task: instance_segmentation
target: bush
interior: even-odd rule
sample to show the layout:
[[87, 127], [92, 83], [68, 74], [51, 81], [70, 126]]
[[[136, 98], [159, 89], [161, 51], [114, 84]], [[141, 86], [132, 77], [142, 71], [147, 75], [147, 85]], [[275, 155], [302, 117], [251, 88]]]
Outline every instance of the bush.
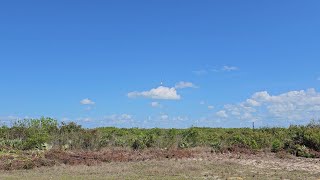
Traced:
[[221, 151], [222, 147], [222, 145], [221, 141], [220, 141], [216, 139], [209, 145], [213, 148], [213, 150], [217, 151]]
[[91, 129], [86, 129], [73, 122], [67, 123], [59, 123], [55, 120], [51, 118], [41, 118], [39, 119], [27, 119], [14, 122], [11, 127], [5, 126], [0, 126], [0, 150], [32, 150], [39, 149], [44, 150], [54, 148], [69, 150], [97, 150], [104, 147], [128, 147], [137, 150], [148, 148], [181, 148], [204, 147], [210, 147], [215, 151], [224, 152], [231, 149], [237, 149], [246, 152], [252, 152], [252, 150], [266, 150], [274, 152], [288, 152], [297, 156], [308, 157], [320, 156], [320, 127], [318, 122], [313, 122], [305, 126], [291, 126], [288, 128], [262, 128], [253, 130], [248, 128], [198, 128], [194, 127], [187, 129], [161, 129], [157, 128], [151, 129], [144, 129], [132, 128], [130, 129], [110, 127]]
[[276, 153], [280, 151], [281, 149], [282, 151], [283, 146], [281, 141], [279, 139], [275, 139], [274, 141], [273, 139], [271, 151]]
[[259, 148], [257, 143], [253, 138], [250, 142], [250, 148], [254, 150], [257, 150]]
[[192, 147], [191, 146], [188, 142], [184, 141], [179, 143], [178, 147], [182, 149], [188, 148]]
[[131, 147], [132, 147], [132, 149], [136, 150], [140, 150], [146, 148], [147, 147], [144, 142], [140, 139], [138, 139], [134, 140], [134, 141]]
[[305, 146], [303, 144], [302, 146], [298, 145], [296, 147], [296, 156], [300, 157], [313, 158], [314, 158], [314, 155], [310, 153], [309, 149]]

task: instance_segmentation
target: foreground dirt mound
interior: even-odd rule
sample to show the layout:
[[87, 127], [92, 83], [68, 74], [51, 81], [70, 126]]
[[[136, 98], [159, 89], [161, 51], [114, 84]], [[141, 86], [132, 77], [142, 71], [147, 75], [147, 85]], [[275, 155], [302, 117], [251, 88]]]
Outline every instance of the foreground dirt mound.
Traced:
[[28, 169], [32, 169], [36, 167], [48, 166], [50, 167], [55, 165], [57, 163], [53, 160], [47, 159], [40, 156], [26, 153], [22, 154], [16, 155], [4, 155], [0, 156], [0, 170], [11, 170]]
[[188, 150], [147, 150], [143, 151], [123, 150], [107, 150], [95, 152], [81, 151], [71, 152], [54, 150], [46, 153], [45, 156], [46, 159], [56, 161], [57, 163], [71, 165], [78, 165], [82, 164], [89, 165], [95, 165], [104, 162], [119, 162], [140, 161], [144, 161], [153, 159], [176, 158], [189, 158], [193, 157], [193, 152]]
[[152, 149], [148, 150], [138, 151], [123, 149], [106, 149], [108, 150], [96, 151], [69, 151], [53, 150], [40, 153], [30, 153], [12, 154], [4, 155], [0, 156], [0, 170], [32, 169], [32, 168], [44, 166], [51, 166], [64, 164], [67, 165], [84, 165], [91, 166], [103, 163], [114, 162], [123, 162], [140, 161], [168, 159], [176, 158], [177, 159], [186, 158], [190, 158], [194, 157], [194, 152], [191, 150], [170, 150]]
[[170, 160], [200, 162], [232, 163], [261, 168], [276, 169], [284, 169], [289, 171], [296, 170], [301, 170], [309, 172], [320, 172], [320, 159], [314, 158], [299, 158], [285, 153], [270, 153], [258, 152], [254, 153], [245, 151], [241, 149], [236, 149], [235, 151], [223, 153], [216, 153], [207, 148], [195, 148], [193, 149], [173, 149], [169, 150], [157, 149], [149, 149], [137, 151], [129, 149], [106, 149], [98, 151], [70, 151], [54, 150], [38, 152], [17, 152], [4, 154], [0, 154], [0, 170], [8, 170], [31, 169], [45, 166], [49, 167], [57, 165], [64, 165], [75, 166], [79, 165], [92, 166], [111, 163], [132, 162], [142, 162]]

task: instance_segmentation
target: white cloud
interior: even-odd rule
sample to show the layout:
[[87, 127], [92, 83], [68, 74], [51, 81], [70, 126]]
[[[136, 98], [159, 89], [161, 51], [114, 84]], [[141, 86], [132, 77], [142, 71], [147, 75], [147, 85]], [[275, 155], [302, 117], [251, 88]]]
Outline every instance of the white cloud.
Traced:
[[287, 92], [277, 95], [271, 95], [266, 91], [257, 92], [253, 94], [250, 98], [243, 102], [236, 104], [231, 104], [225, 105], [223, 111], [225, 111], [226, 115], [233, 119], [237, 118], [238, 119], [251, 121], [266, 120], [271, 119], [293, 121], [307, 121], [313, 118], [320, 118], [320, 93], [313, 89], [307, 89], [309, 90], [291, 91]]
[[228, 72], [235, 71], [239, 70], [239, 68], [235, 66], [225, 66], [215, 69], [210, 70], [213, 72]]
[[228, 118], [228, 116], [225, 110], [220, 110], [222, 111], [219, 111], [215, 114], [219, 117], [224, 118]]
[[9, 125], [9, 124], [18, 120], [25, 119], [20, 117], [14, 116], [2, 116], [4, 117], [0, 117], [0, 126], [5, 125]]
[[158, 102], [151, 102], [150, 106], [151, 104], [151, 107], [158, 108], [162, 107], [162, 105]]
[[83, 105], [93, 105], [96, 103], [91, 100], [87, 98], [82, 100], [79, 102]]
[[182, 122], [187, 121], [189, 120], [189, 117], [187, 116], [175, 116], [177, 117], [172, 117], [172, 119], [174, 122], [177, 121], [184, 121]]
[[261, 105], [261, 103], [255, 100], [251, 99], [247, 99], [247, 101], [243, 104], [249, 105], [247, 106], [252, 106], [256, 107]]
[[69, 122], [73, 120], [67, 117], [62, 117], [61, 119], [60, 117], [60, 121], [65, 122]]
[[37, 117], [26, 116], [28, 115], [24, 116], [16, 116], [11, 115], [7, 116], [4, 116], [0, 117], [0, 126], [3, 124], [10, 125], [10, 123], [15, 122], [19, 120], [28, 119], [34, 119]]
[[115, 114], [111, 115], [105, 116], [102, 118], [102, 123], [108, 125], [122, 125], [120, 126], [127, 125], [132, 125], [134, 122], [133, 116], [128, 114]]
[[167, 114], [161, 114], [158, 116], [154, 117], [150, 117], [152, 120], [152, 118], [157, 121], [163, 123], [168, 123], [172, 125], [174, 125], [174, 123], [181, 122], [185, 122], [189, 120], [189, 117], [187, 116], [181, 116], [183, 115], [177, 116], [170, 116]]
[[[208, 109], [211, 110], [215, 108], [213, 105], [208, 104], [207, 106]], [[206, 105], [207, 103], [204, 101], [200, 101], [200, 105]]]
[[182, 81], [180, 82], [175, 85], [175, 89], [179, 89], [190, 88], [197, 88], [197, 85], [196, 87], [193, 83], [189, 82], [186, 82]]
[[65, 117], [59, 120], [64, 121], [70, 122], [73, 121], [84, 125], [90, 123], [91, 125], [95, 125], [97, 127], [109, 126], [124, 127], [136, 127], [137, 125], [137, 124], [133, 116], [129, 114], [111, 114], [113, 115], [108, 115], [100, 117], [89, 117], [69, 118]]
[[77, 118], [76, 121], [79, 122], [93, 122], [94, 120], [94, 119], [89, 117], [86, 117], [82, 118]]
[[165, 113], [161, 113], [161, 114], [151, 116], [147, 116], [144, 121], [139, 123], [139, 127], [146, 127], [151, 128], [155, 127], [162, 128], [185, 128], [190, 127], [192, 122], [190, 118], [187, 116], [181, 115], [173, 116]]
[[181, 97], [177, 92], [175, 88], [171, 88], [162, 86], [157, 87], [159, 88], [155, 88], [148, 91], [138, 92], [137, 91], [128, 93], [128, 96], [129, 98], [142, 97], [154, 99], [174, 100], [178, 100], [182, 98]]
[[164, 114], [160, 116], [160, 119], [163, 120], [168, 120], [169, 118], [169, 116], [165, 114]]
[[229, 71], [227, 72], [231, 71], [235, 71], [239, 69], [238, 67], [232, 66], [223, 66], [221, 70], [224, 71]]

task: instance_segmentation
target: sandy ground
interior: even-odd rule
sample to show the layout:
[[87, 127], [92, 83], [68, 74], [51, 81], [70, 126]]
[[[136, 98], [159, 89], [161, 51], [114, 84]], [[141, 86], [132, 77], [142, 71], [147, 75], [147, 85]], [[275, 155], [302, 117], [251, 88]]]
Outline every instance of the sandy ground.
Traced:
[[191, 158], [181, 158], [163, 159], [159, 160], [153, 159], [141, 161], [129, 162], [115, 162], [105, 163], [98, 165], [91, 166], [81, 165], [74, 166], [66, 165], [62, 165], [51, 167], [44, 167], [28, 170], [0, 171], [0, 179], [240, 179], [309, 179], [320, 180], [320, 159], [310, 159], [293, 157], [289, 156], [283, 159], [279, 158], [274, 154], [268, 153], [261, 153], [254, 155], [228, 153], [226, 154], [217, 154], [206, 151], [202, 151]]

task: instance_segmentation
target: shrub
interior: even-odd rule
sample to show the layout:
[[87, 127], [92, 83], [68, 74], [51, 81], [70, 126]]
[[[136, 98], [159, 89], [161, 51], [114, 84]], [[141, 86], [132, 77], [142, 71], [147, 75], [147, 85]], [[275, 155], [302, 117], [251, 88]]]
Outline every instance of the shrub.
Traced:
[[276, 153], [280, 151], [283, 147], [282, 143], [279, 139], [275, 139], [274, 141], [273, 139], [271, 151]]
[[212, 148], [212, 151], [217, 152], [222, 152], [226, 149], [227, 149], [221, 140], [216, 139], [214, 140], [213, 140], [211, 144], [210, 143], [210, 147]]
[[134, 140], [134, 141], [131, 147], [132, 147], [132, 149], [136, 150], [140, 150], [146, 148], [146, 146], [144, 142], [140, 139], [138, 139]]
[[313, 158], [314, 158], [314, 155], [310, 153], [309, 149], [305, 146], [303, 144], [302, 146], [298, 145], [296, 147], [296, 156], [300, 157]]
[[161, 129], [157, 128], [151, 129], [142, 129], [134, 128], [128, 129], [111, 127], [91, 129], [86, 129], [73, 122], [67, 123], [59, 123], [55, 120], [50, 118], [41, 118], [39, 119], [29, 119], [19, 120], [13, 123], [12, 127], [4, 126], [0, 126], [0, 150], [29, 150], [40, 149], [44, 150], [52, 148], [56, 148], [68, 150], [97, 150], [104, 147], [130, 147], [136, 150], [148, 148], [187, 148], [203, 146], [210, 147], [215, 151], [223, 152], [230, 149], [252, 152], [252, 150], [268, 150], [274, 152], [288, 152], [297, 156], [308, 157], [318, 157], [320, 153], [320, 127], [318, 122], [312, 122], [308, 125], [304, 126], [291, 126], [288, 128], [262, 128], [253, 130], [248, 128], [198, 128], [194, 127], [187, 129]]
[[254, 150], [255, 150], [259, 148], [257, 143], [253, 138], [250, 142], [250, 148]]

